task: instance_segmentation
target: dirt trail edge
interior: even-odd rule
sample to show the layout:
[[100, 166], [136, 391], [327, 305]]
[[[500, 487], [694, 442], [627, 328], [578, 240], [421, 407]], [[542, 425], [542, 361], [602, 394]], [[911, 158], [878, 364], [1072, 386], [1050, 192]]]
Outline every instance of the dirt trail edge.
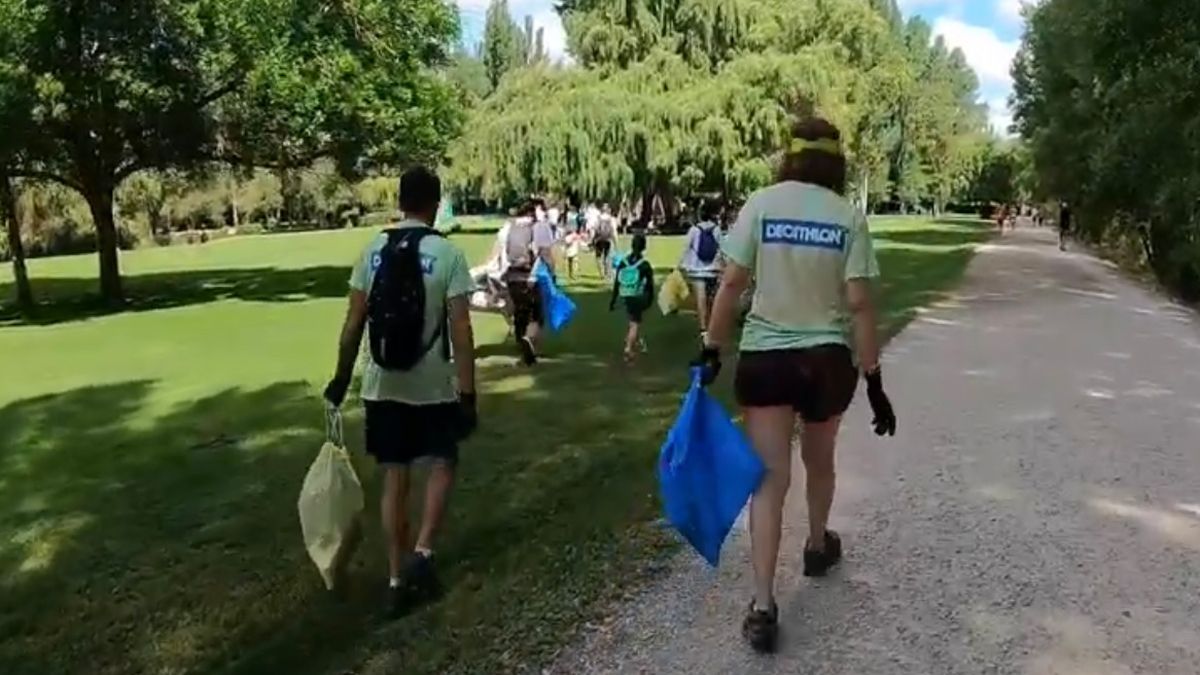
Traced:
[[690, 551], [680, 555], [673, 572], [584, 636], [542, 673], [609, 673], [925, 675], [1004, 674], [1195, 674], [1200, 666], [1200, 322], [1191, 312], [1127, 282], [1109, 265], [1080, 253], [1060, 253], [1049, 231], [1022, 230], [982, 246], [954, 297], [924, 312], [887, 350], [884, 380], [897, 406], [901, 429], [896, 439], [877, 441], [868, 431], [868, 412], [862, 391], [848, 415], [839, 455], [839, 491], [831, 525], [842, 533], [848, 555], [841, 569], [822, 581], [802, 578], [799, 557], [806, 529], [802, 469], [797, 456], [778, 585], [782, 632], [779, 655], [755, 657], [740, 639], [738, 623], [751, 594], [745, 527], [729, 542], [720, 571], [709, 571]]

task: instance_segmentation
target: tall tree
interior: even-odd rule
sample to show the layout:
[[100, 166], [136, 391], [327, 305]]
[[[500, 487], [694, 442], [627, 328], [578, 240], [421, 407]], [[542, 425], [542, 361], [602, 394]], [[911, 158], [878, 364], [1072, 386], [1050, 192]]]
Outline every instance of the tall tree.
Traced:
[[[127, 177], [144, 168], [184, 168], [227, 155], [246, 162], [285, 162], [330, 152], [349, 166], [374, 149], [363, 132], [422, 131], [402, 141], [406, 147], [437, 141], [440, 116], [406, 115], [433, 100], [435, 108], [449, 94], [419, 67], [440, 58], [458, 29], [451, 8], [437, 0], [365, 0], [319, 3], [299, 0], [0, 0], [0, 118], [19, 120], [31, 133], [0, 139], [3, 155], [17, 158], [11, 174], [54, 181], [78, 191], [87, 202], [97, 233], [101, 295], [112, 304], [122, 300], [113, 191]], [[389, 139], [382, 155], [394, 155], [405, 151]], [[33, 98], [5, 96], [6, 91], [33, 91]]]
[[481, 57], [490, 83], [493, 90], [498, 87], [505, 74], [526, 62], [527, 50], [524, 33], [511, 16], [507, 0], [491, 0], [486, 15]]
[[1162, 281], [1191, 299], [1200, 299], [1200, 207], [1195, 200], [1200, 191], [1200, 28], [1194, 1], [1175, 0], [1147, 3], [1134, 0], [1046, 0], [1027, 9], [1028, 25], [1014, 69], [1016, 128], [1029, 147], [1040, 191], [1073, 202], [1081, 235], [1116, 242], [1138, 240], [1150, 265]]

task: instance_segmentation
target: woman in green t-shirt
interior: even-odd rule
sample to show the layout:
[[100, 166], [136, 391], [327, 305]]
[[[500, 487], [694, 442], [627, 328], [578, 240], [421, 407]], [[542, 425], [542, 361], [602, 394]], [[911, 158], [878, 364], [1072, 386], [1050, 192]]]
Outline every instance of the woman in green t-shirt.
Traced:
[[777, 183], [753, 194], [744, 205], [722, 248], [726, 265], [700, 357], [694, 363], [704, 368], [704, 383], [710, 383], [719, 374], [721, 349], [731, 339], [742, 294], [755, 280], [753, 298], [742, 335], [734, 387], [750, 439], [768, 470], [751, 503], [750, 525], [756, 594], [743, 623], [743, 633], [756, 650], [773, 652], [778, 632], [774, 585], [785, 498], [790, 486], [792, 440], [797, 416], [802, 421], [801, 452], [806, 471], [810, 531], [804, 554], [804, 574], [819, 577], [841, 559], [841, 540], [826, 527], [834, 493], [834, 451], [841, 418], [854, 396], [860, 371], [866, 378], [876, 434], [895, 434], [895, 416], [881, 383], [876, 311], [871, 298], [872, 281], [879, 273], [865, 216], [845, 198], [846, 166], [838, 130], [826, 120], [809, 118], [794, 124], [791, 144], [782, 161]]

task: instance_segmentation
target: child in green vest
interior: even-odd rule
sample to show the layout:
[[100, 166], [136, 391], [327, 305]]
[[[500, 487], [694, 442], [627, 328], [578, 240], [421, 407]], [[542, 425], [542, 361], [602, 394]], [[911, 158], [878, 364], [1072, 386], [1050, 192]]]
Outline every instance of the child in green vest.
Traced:
[[627, 362], [631, 362], [636, 358], [637, 350], [645, 348], [640, 336], [640, 327], [644, 313], [653, 304], [654, 292], [653, 267], [645, 257], [646, 237], [640, 233], [632, 238], [630, 254], [621, 260], [617, 267], [610, 305], [610, 311], [614, 310], [619, 297], [624, 304], [629, 322], [624, 348], [624, 357]]

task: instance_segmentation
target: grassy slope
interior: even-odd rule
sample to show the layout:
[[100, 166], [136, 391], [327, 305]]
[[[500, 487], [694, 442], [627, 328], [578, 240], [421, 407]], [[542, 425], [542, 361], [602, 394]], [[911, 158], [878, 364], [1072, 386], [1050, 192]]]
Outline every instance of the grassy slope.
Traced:
[[[0, 646], [0, 671], [7, 675], [67, 673], [324, 672], [349, 666], [367, 672], [504, 672], [554, 650], [570, 627], [645, 572], [666, 538], [647, 524], [656, 514], [653, 462], [684, 385], [683, 364], [690, 357], [696, 331], [692, 317], [648, 320], [649, 355], [633, 377], [616, 365], [622, 321], [606, 312], [607, 293], [594, 278], [572, 288], [582, 313], [566, 334], [550, 342], [546, 364], [532, 373], [515, 369], [499, 318], [477, 316], [477, 336], [483, 356], [482, 433], [465, 448], [462, 477], [441, 551], [451, 592], [441, 603], [397, 623], [381, 624], [374, 615], [383, 568], [374, 512], [349, 597], [336, 601], [324, 593], [301, 548], [294, 506], [300, 481], [320, 442], [318, 388], [331, 368], [348, 264], [369, 235], [368, 231], [237, 238], [199, 247], [139, 251], [122, 257], [136, 311], [88, 318], [87, 308], [67, 301], [94, 288], [92, 256], [39, 260], [30, 267], [39, 295], [58, 299], [37, 324], [0, 326], [5, 377], [0, 381]], [[960, 225], [886, 220], [876, 225], [889, 325], [894, 331], [932, 296], [957, 281], [982, 230]], [[650, 256], [662, 268], [677, 258], [680, 239], [652, 239]], [[486, 253], [491, 237], [464, 234], [456, 239], [476, 261]], [[359, 458], [369, 495], [377, 495], [375, 473]], [[11, 293], [6, 270], [0, 274], [0, 298]], [[359, 437], [361, 418], [351, 417], [350, 439]]]

